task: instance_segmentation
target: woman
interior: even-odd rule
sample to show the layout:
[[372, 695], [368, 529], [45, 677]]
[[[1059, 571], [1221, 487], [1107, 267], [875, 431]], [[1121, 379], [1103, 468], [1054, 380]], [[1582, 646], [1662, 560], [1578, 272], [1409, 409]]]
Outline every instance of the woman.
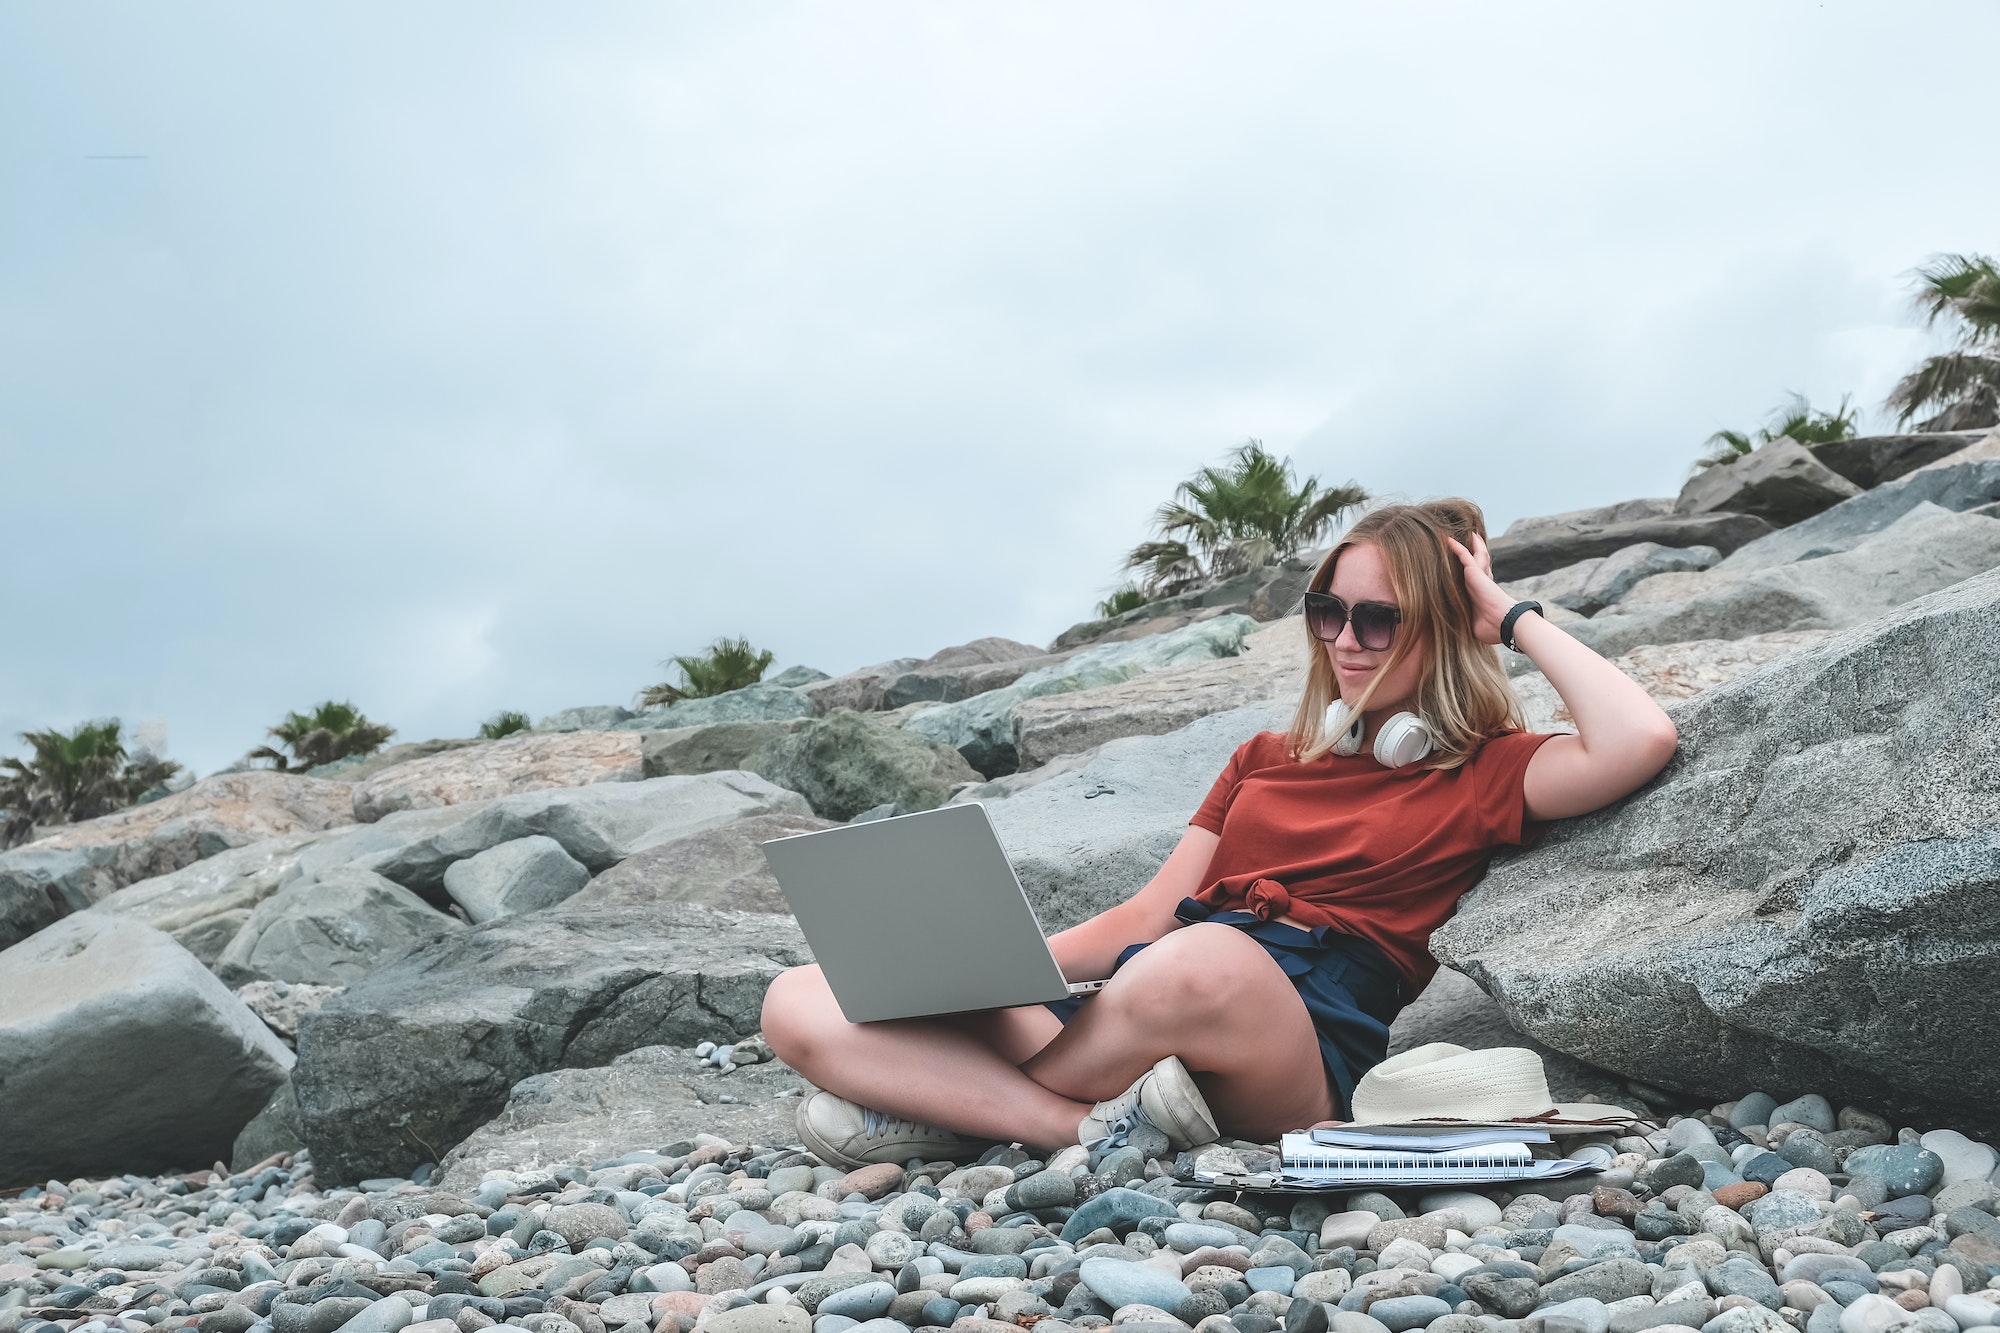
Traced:
[[[1350, 528], [1316, 571], [1305, 598], [1312, 665], [1290, 733], [1262, 733], [1237, 750], [1159, 873], [1133, 897], [1050, 939], [1067, 977], [1111, 979], [1088, 1000], [930, 1019], [848, 1024], [815, 967], [792, 969], [772, 982], [763, 1011], [764, 1031], [775, 1052], [820, 1088], [799, 1109], [800, 1136], [822, 1159], [847, 1165], [961, 1157], [980, 1140], [1017, 1141], [1041, 1148], [1124, 1140], [1148, 1125], [1181, 1149], [1225, 1133], [1268, 1143], [1283, 1131], [1342, 1116], [1357, 1078], [1386, 1056], [1389, 1022], [1436, 972], [1426, 941], [1480, 876], [1495, 848], [1522, 842], [1526, 824], [1588, 813], [1632, 792], [1666, 766], [1677, 744], [1673, 723], [1637, 684], [1493, 581], [1480, 509], [1467, 500], [1447, 500], [1373, 510]], [[1529, 735], [1492, 645], [1503, 643], [1533, 659], [1570, 709], [1577, 735]]]

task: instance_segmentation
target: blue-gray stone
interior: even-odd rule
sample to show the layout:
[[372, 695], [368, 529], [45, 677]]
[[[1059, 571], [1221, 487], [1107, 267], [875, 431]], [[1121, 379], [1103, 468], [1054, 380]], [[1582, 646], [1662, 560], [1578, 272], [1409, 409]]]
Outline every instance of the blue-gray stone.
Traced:
[[1224, 1247], [1245, 1242], [1245, 1236], [1237, 1229], [1213, 1223], [1178, 1222], [1165, 1227], [1163, 1238], [1168, 1247], [1183, 1254], [1190, 1254], [1204, 1247]]
[[1862, 1296], [1868, 1294], [1865, 1288], [1856, 1283], [1835, 1278], [1820, 1284], [1822, 1290], [1842, 1307], [1850, 1305]]
[[1368, 1307], [1365, 1313], [1382, 1324], [1393, 1333], [1405, 1333], [1409, 1330], [1420, 1328], [1452, 1312], [1450, 1306], [1435, 1297], [1417, 1295], [1378, 1300]]
[[1245, 1272], [1243, 1280], [1254, 1291], [1271, 1291], [1289, 1294], [1298, 1277], [1289, 1266], [1253, 1267]]
[[1702, 1188], [1712, 1192], [1728, 1185], [1742, 1183], [1741, 1177], [1726, 1164], [1718, 1162], [1704, 1162]]
[[1833, 1132], [1837, 1126], [1835, 1114], [1826, 1099], [1818, 1094], [1807, 1094], [1777, 1106], [1772, 1110], [1770, 1124], [1798, 1123], [1823, 1132]]
[[1815, 1307], [1808, 1317], [1805, 1333], [1841, 1333], [1841, 1325], [1840, 1318], [1843, 1307], [1836, 1303], [1829, 1302]]
[[1793, 1164], [1777, 1154], [1766, 1151], [1746, 1159], [1737, 1170], [1746, 1182], [1758, 1183], [1770, 1186], [1782, 1175], [1793, 1169]]
[[1111, 1188], [1079, 1205], [1062, 1227], [1061, 1239], [1071, 1243], [1101, 1227], [1109, 1227], [1117, 1232], [1121, 1223], [1126, 1230], [1144, 1217], [1165, 1217], [1180, 1221], [1180, 1214], [1174, 1206], [1159, 1198], [1126, 1188]]
[[1588, 1297], [1580, 1297], [1541, 1307], [1534, 1312], [1534, 1318], [1544, 1321], [1560, 1319], [1570, 1321], [1588, 1333], [1608, 1333], [1610, 1314], [1604, 1302]]
[[848, 1316], [838, 1315], [820, 1315], [813, 1320], [812, 1333], [845, 1333], [859, 1326], [860, 1321]]
[[1776, 1100], [1767, 1093], [1755, 1091], [1740, 1099], [1728, 1118], [1729, 1124], [1734, 1128], [1741, 1129], [1752, 1126], [1768, 1126], [1772, 1123], [1771, 1115], [1777, 1106]]
[[1185, 1284], [1162, 1269], [1153, 1265], [1108, 1258], [1094, 1258], [1083, 1261], [1079, 1270], [1081, 1282], [1113, 1309], [1136, 1303], [1148, 1304], [1171, 1312], [1192, 1294]]
[[858, 1322], [884, 1315], [897, 1294], [894, 1285], [887, 1281], [875, 1281], [849, 1287], [826, 1296], [820, 1302], [815, 1312], [816, 1316], [843, 1315]]
[[1054, 1207], [1066, 1207], [1074, 1204], [1076, 1197], [1076, 1181], [1065, 1171], [1043, 1170], [1018, 1180], [1007, 1189], [1005, 1196], [1007, 1206], [1011, 1209], [1031, 1212]]
[[1844, 1168], [1851, 1174], [1868, 1174], [1880, 1177], [1891, 1195], [1900, 1197], [1926, 1194], [1937, 1186], [1943, 1175], [1943, 1160], [1934, 1153], [1915, 1145], [1876, 1145], [1859, 1148], [1849, 1154]]
[[1014, 1278], [1026, 1278], [1029, 1266], [1026, 1260], [1017, 1255], [999, 1254], [995, 1255], [976, 1255], [966, 1260], [958, 1269], [958, 1276], [962, 1279], [985, 1277]]
[[1715, 1296], [1738, 1295], [1745, 1296], [1772, 1310], [1778, 1310], [1784, 1303], [1783, 1295], [1778, 1285], [1761, 1265], [1739, 1257], [1733, 1257], [1703, 1272], [1702, 1277], [1710, 1292]]
[[1678, 1153], [1651, 1163], [1646, 1171], [1646, 1183], [1657, 1194], [1674, 1185], [1700, 1186], [1703, 1178], [1703, 1163], [1684, 1152]]
[[1807, 1168], [1830, 1175], [1840, 1169], [1839, 1158], [1833, 1147], [1817, 1131], [1802, 1129], [1790, 1135], [1778, 1151], [1779, 1156], [1794, 1166]]
[[1815, 1200], [1804, 1194], [1789, 1190], [1779, 1190], [1747, 1203], [1741, 1213], [1758, 1234], [1808, 1227], [1818, 1222], [1822, 1216]]
[[929, 1301], [924, 1305], [921, 1318], [927, 1326], [948, 1326], [958, 1317], [959, 1303], [941, 1295]]

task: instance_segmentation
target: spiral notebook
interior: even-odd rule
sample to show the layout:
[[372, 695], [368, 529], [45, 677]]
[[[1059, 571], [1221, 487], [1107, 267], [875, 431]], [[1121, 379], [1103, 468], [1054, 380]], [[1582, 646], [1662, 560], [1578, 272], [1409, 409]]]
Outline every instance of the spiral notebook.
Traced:
[[1194, 1170], [1192, 1181], [1221, 1188], [1300, 1192], [1369, 1186], [1418, 1187], [1549, 1179], [1605, 1169], [1612, 1154], [1602, 1146], [1585, 1146], [1567, 1157], [1535, 1156], [1536, 1147], [1552, 1143], [1549, 1132], [1513, 1127], [1426, 1132], [1420, 1129], [1374, 1130], [1339, 1129], [1289, 1133], [1281, 1139], [1279, 1170], [1253, 1173]]

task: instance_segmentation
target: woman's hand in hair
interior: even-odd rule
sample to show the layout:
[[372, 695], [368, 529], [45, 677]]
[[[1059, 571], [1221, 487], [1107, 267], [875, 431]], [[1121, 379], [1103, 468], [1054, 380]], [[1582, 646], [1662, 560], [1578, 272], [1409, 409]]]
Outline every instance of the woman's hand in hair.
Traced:
[[1501, 623], [1516, 601], [1492, 576], [1490, 552], [1484, 538], [1475, 532], [1472, 536], [1472, 549], [1454, 539], [1446, 538], [1463, 567], [1465, 584], [1471, 603], [1474, 632], [1481, 641], [1490, 645], [1499, 645]]

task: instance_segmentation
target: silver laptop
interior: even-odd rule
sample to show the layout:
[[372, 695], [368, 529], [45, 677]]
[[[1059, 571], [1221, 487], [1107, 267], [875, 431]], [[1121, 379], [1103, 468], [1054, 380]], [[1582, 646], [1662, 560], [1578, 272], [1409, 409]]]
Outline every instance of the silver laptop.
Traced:
[[863, 1022], [1036, 1004], [1098, 990], [1104, 981], [1070, 983], [1065, 979], [982, 805], [971, 803], [763, 842], [761, 847], [847, 1020]]

